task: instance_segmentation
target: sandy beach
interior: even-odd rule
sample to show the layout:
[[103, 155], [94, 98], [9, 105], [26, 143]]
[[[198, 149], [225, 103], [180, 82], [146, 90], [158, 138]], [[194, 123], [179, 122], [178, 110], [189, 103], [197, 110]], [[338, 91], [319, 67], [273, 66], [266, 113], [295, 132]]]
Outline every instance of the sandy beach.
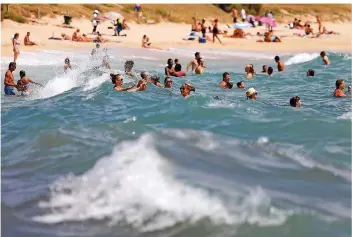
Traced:
[[[139, 25], [135, 23], [128, 23], [130, 30], [124, 31], [121, 34], [127, 34], [127, 37], [121, 37], [111, 36], [114, 34], [113, 30], [107, 28], [112, 26], [112, 22], [106, 21], [98, 25], [98, 31], [110, 42], [104, 43], [104, 47], [114, 48], [115, 47], [140, 48], [142, 37], [145, 34], [149, 36], [153, 46], [166, 50], [169, 48], [204, 48], [229, 49], [246, 51], [265, 52], [309, 52], [325, 50], [329, 51], [351, 53], [351, 48], [352, 32], [347, 30], [352, 28], [352, 22], [339, 24], [333, 23], [323, 23], [328, 29], [339, 33], [339, 35], [324, 35], [318, 38], [303, 38], [292, 35], [295, 33], [303, 33], [303, 30], [291, 30], [284, 24], [280, 24], [274, 30], [276, 36], [283, 37], [281, 43], [258, 43], [263, 37], [255, 36], [248, 39], [237, 39], [220, 37], [224, 44], [208, 42], [205, 44], [199, 44], [198, 41], [186, 41], [182, 39], [189, 35], [191, 26], [187, 24], [164, 23]], [[49, 40], [50, 36], [60, 37], [61, 33], [65, 33], [72, 36], [73, 32], [78, 28], [89, 37], [95, 37], [91, 35], [92, 27], [91, 22], [86, 19], [74, 19], [71, 25], [74, 28], [65, 28], [58, 26], [62, 24], [62, 17], [55, 18], [42, 18], [41, 23], [25, 24], [21, 24], [8, 20], [4, 20], [1, 25], [2, 34], [1, 53], [2, 56], [12, 56], [11, 34], [19, 33], [21, 42], [20, 51], [22, 52], [49, 49], [87, 49], [95, 47], [93, 43], [87, 43], [67, 41]], [[27, 31], [31, 32], [31, 40], [39, 43], [39, 46], [23, 46], [23, 40]], [[266, 27], [256, 27], [258, 28], [245, 29], [245, 33], [250, 32], [253, 36], [258, 32], [262, 34], [266, 31]], [[220, 29], [227, 29], [229, 34], [234, 31], [222, 24]], [[312, 23], [312, 28], [317, 31], [317, 24]]]

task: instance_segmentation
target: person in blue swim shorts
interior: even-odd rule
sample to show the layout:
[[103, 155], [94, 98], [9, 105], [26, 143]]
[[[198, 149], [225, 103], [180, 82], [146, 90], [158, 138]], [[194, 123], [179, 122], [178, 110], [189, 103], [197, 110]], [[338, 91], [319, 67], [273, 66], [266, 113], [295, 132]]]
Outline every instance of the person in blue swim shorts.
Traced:
[[12, 62], [9, 65], [9, 69], [6, 71], [5, 76], [4, 85], [4, 89], [5, 95], [15, 95], [14, 90], [14, 88], [17, 88], [17, 86], [14, 81], [13, 73], [16, 69], [16, 63]]

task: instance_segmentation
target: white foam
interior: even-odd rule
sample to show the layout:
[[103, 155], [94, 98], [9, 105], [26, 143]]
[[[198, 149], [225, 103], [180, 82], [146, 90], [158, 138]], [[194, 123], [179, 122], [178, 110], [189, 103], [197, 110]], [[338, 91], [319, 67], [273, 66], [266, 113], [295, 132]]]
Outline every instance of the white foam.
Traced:
[[125, 120], [124, 123], [128, 123], [133, 121], [133, 122], [137, 120], [138, 119], [134, 116], [132, 117], [131, 117]]
[[352, 122], [352, 112], [348, 112], [343, 114], [340, 116], [336, 118], [339, 120], [351, 120]]
[[286, 65], [290, 65], [302, 63], [314, 60], [315, 58], [319, 57], [319, 54], [317, 53], [299, 53], [301, 54], [297, 54], [289, 58], [285, 63]]
[[83, 89], [83, 91], [86, 91], [91, 90], [98, 87], [105, 82], [110, 80], [110, 78], [109, 74], [105, 73], [101, 76], [99, 76], [95, 78], [91, 78], [87, 80], [84, 84]]
[[267, 137], [259, 137], [257, 141], [257, 143], [261, 145], [266, 144], [270, 141], [269, 140]]
[[271, 207], [270, 198], [262, 188], [258, 187], [243, 193], [239, 196], [230, 197], [226, 201], [216, 194], [211, 194], [208, 190], [191, 186], [173, 177], [173, 166], [154, 149], [154, 138], [147, 134], [136, 141], [124, 142], [117, 146], [111, 155], [100, 159], [95, 166], [79, 177], [71, 175], [59, 180], [52, 185], [50, 199], [40, 203], [40, 207], [47, 208], [50, 213], [33, 217], [35, 221], [46, 223], [57, 223], [67, 221], [81, 221], [89, 219], [109, 219], [112, 223], [125, 222], [142, 231], [148, 231], [166, 228], [181, 222], [195, 222], [204, 218], [208, 218], [215, 223], [239, 224], [246, 222], [261, 225], [280, 225], [285, 221], [287, 216], [281, 211]]

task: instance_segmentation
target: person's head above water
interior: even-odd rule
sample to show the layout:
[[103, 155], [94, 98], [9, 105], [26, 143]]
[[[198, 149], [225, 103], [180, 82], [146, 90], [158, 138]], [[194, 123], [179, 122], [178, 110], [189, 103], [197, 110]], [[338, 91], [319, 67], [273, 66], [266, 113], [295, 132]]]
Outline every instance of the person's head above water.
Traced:
[[174, 62], [176, 64], [180, 63], [179, 62], [179, 59], [175, 59]]
[[143, 80], [139, 80], [137, 86], [138, 89], [139, 87], [139, 91], [145, 91], [147, 88], [147, 83]]
[[274, 60], [276, 61], [274, 62], [279, 62], [280, 61], [280, 57], [279, 56], [275, 56]]
[[240, 88], [244, 88], [244, 82], [242, 81], [238, 82], [237, 83], [237, 87]]
[[271, 67], [269, 67], [267, 71], [268, 75], [271, 76], [273, 72], [273, 68]]
[[344, 90], [343, 89], [345, 88], [345, 84], [343, 79], [338, 79], [337, 81], [336, 79], [335, 85], [336, 89]]
[[307, 76], [311, 76], [314, 77], [315, 73], [315, 72], [313, 69], [309, 69], [307, 72]]
[[14, 62], [10, 62], [9, 65], [9, 70], [11, 71], [15, 71], [16, 67], [16, 63]]
[[96, 48], [100, 48], [100, 44], [98, 42], [96, 45]]
[[257, 96], [257, 91], [253, 88], [249, 88], [246, 92], [246, 98], [249, 99], [256, 100]]
[[147, 71], [143, 71], [142, 73], [141, 71], [141, 77], [142, 79], [146, 79], [150, 78], [150, 76], [148, 72]]
[[129, 60], [125, 62], [124, 69], [125, 67], [125, 72], [131, 72], [132, 69], [134, 65], [134, 61]]
[[170, 77], [166, 77], [164, 81], [164, 84], [165, 88], [171, 88], [172, 86], [172, 79]]
[[173, 61], [170, 57], [167, 61], [168, 66], [172, 66], [173, 65]]
[[121, 75], [119, 74], [115, 74], [111, 73], [110, 76], [112, 83], [113, 84], [119, 84], [120, 81], [122, 85], [123, 82], [123, 79]]
[[291, 98], [290, 101], [290, 106], [293, 107], [299, 107], [301, 106], [300, 97], [296, 96], [295, 96]]
[[24, 70], [22, 70], [18, 73], [20, 74], [20, 78], [22, 78], [26, 76], [26, 74]]
[[65, 58], [65, 63], [67, 64], [71, 63], [70, 62], [69, 58]]
[[321, 57], [325, 57], [326, 56], [326, 52], [324, 51], [323, 50], [320, 54]]
[[223, 75], [223, 81], [228, 82], [230, 81], [230, 77], [231, 78], [229, 73], [228, 72], [224, 72]]
[[245, 72], [248, 73], [252, 73], [253, 75], [254, 71], [254, 67], [253, 64], [247, 64], [245, 67]]
[[263, 71], [261, 72], [267, 72], [268, 68], [268, 66], [267, 65], [263, 65], [262, 69]]
[[196, 60], [197, 59], [200, 58], [200, 52], [196, 52], [195, 55]]
[[158, 75], [154, 75], [150, 77], [152, 78], [151, 79], [154, 84], [158, 83], [159, 81], [160, 83], [160, 77]]
[[190, 95], [190, 91], [195, 91], [195, 88], [189, 84], [187, 83], [185, 83], [181, 85], [180, 90], [182, 96], [184, 97], [188, 97]]

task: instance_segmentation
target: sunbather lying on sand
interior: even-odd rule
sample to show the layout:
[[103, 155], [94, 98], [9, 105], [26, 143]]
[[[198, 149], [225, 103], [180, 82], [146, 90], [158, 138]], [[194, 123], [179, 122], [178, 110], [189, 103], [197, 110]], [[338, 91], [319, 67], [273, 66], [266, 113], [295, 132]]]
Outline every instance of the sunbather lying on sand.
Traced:
[[245, 33], [242, 29], [235, 29], [233, 33], [234, 34], [229, 36], [224, 34], [223, 37], [226, 38], [246, 38], [246, 36], [253, 36], [249, 33]]
[[262, 40], [257, 40], [257, 42], [281, 42], [280, 38], [276, 36], [274, 36], [272, 31], [268, 31], [270, 32], [266, 32], [264, 35], [264, 41]]
[[61, 36], [63, 40], [71, 40], [71, 37], [70, 36], [65, 34], [66, 33], [62, 33]]

